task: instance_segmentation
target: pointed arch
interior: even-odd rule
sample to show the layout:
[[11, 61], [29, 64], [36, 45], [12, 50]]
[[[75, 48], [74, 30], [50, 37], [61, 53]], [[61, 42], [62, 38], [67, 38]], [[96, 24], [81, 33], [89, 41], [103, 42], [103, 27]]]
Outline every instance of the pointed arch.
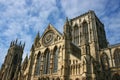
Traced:
[[119, 67], [120, 65], [120, 49], [118, 47], [116, 50], [115, 48], [114, 55], [113, 53], [114, 59], [115, 67]]
[[88, 28], [88, 24], [86, 20], [84, 20], [82, 24], [83, 26], [83, 33], [85, 41], [86, 42], [88, 43], [89, 39]]
[[86, 20], [84, 20], [82, 24], [83, 26], [83, 33], [88, 33], [88, 24]]
[[43, 64], [44, 67], [43, 72], [44, 74], [48, 74], [49, 73], [50, 61], [50, 50], [47, 48], [44, 53], [43, 60], [44, 58], [44, 66]]
[[53, 73], [56, 72], [57, 72], [58, 66], [58, 61], [59, 49], [56, 45], [54, 48], [53, 57]]
[[76, 23], [74, 27], [74, 42], [75, 44], [79, 44], [79, 29], [77, 23]]
[[103, 71], [104, 70], [105, 70], [109, 68], [109, 62], [107, 54], [106, 54], [104, 51], [100, 57], [102, 66]]
[[33, 74], [38, 75], [40, 74], [41, 61], [41, 52], [39, 50], [36, 61], [35, 73]]

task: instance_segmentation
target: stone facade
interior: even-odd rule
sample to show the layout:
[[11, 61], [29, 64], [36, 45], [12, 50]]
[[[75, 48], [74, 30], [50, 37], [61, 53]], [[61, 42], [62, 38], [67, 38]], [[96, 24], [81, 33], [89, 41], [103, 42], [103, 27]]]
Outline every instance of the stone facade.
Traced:
[[21, 41], [18, 45], [18, 41], [16, 38], [16, 41], [12, 41], [10, 45], [10, 49], [9, 47], [8, 52], [6, 56], [3, 64], [2, 65], [0, 72], [0, 80], [17, 80], [19, 72], [20, 72], [21, 66], [22, 57], [25, 44], [21, 44]]
[[[21, 59], [21, 55], [19, 56], [20, 58], [20, 62], [15, 63], [18, 64], [20, 68], [14, 75], [18, 76], [17, 77], [17, 78], [12, 77], [12, 79], [5, 77], [6, 73], [10, 71], [6, 71], [7, 62], [9, 63], [10, 60], [5, 59], [5, 61], [1, 69], [0, 74], [0, 80], [120, 80], [120, 44], [113, 45], [109, 45], [106, 39], [106, 37], [103, 22], [102, 24], [93, 11], [88, 11], [88, 12], [81, 15], [75, 18], [71, 19], [66, 19], [66, 21], [63, 28], [64, 28], [63, 34], [61, 33], [50, 24], [48, 26], [45, 30], [41, 37], [38, 32], [31, 49], [29, 59], [27, 55], [25, 59], [23, 62], [20, 67]], [[15, 51], [11, 53], [19, 53], [10, 48], [8, 51], [13, 51]], [[9, 56], [9, 52], [8, 52], [7, 56]], [[17, 70], [16, 68], [15, 66], [15, 70]], [[12, 62], [11, 65], [13, 65]], [[11, 75], [12, 74], [8, 75], [11, 76]]]

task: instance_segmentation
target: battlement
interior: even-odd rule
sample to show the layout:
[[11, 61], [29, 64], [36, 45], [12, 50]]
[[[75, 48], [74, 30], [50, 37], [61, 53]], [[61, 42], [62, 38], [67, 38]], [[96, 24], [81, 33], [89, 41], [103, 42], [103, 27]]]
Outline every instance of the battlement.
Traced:
[[17, 38], [16, 40], [12, 41], [11, 40], [10, 47], [10, 48], [15, 47], [20, 48], [24, 50], [25, 45], [25, 41], [22, 45], [22, 42], [20, 40], [19, 43]]

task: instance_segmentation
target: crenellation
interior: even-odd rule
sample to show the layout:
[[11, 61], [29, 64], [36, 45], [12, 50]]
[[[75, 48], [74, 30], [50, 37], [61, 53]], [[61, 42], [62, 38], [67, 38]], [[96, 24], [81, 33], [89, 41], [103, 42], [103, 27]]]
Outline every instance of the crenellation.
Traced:
[[67, 16], [66, 19], [65, 23], [63, 27], [63, 34], [58, 31], [53, 25], [49, 24], [41, 36], [40, 35], [39, 30], [35, 38], [30, 51], [30, 56], [26, 55], [26, 56], [23, 62], [22, 61], [22, 56], [25, 45], [25, 43], [21, 44], [23, 43], [17, 39], [15, 41], [11, 41], [7, 56], [6, 55], [5, 60], [0, 71], [0, 80], [118, 80], [116, 77], [120, 78], [120, 44], [110, 45], [108, 47], [104, 26], [104, 24], [99, 20], [94, 11], [91, 10], [79, 16], [69, 20]]

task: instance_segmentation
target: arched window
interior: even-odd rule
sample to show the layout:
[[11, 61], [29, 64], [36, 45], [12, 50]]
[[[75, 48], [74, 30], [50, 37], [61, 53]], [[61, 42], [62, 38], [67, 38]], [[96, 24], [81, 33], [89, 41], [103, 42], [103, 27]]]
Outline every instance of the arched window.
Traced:
[[39, 75], [40, 73], [41, 61], [41, 53], [39, 52], [37, 56], [36, 66], [35, 71], [35, 75]]
[[59, 48], [55, 47], [54, 49], [53, 58], [53, 72], [57, 72], [58, 66], [58, 60]]
[[14, 58], [13, 59], [13, 64], [16, 65], [17, 65], [18, 61], [18, 54], [15, 54]]
[[84, 22], [83, 23], [83, 33], [86, 43], [88, 43], [89, 39], [88, 29], [88, 25], [86, 21]]
[[101, 60], [102, 68], [103, 70], [107, 70], [109, 68], [109, 64], [108, 57], [106, 53], [103, 53], [101, 56]]
[[48, 74], [49, 72], [50, 60], [50, 53], [49, 49], [47, 49], [44, 54], [44, 68], [43, 72], [44, 74]]
[[114, 62], [116, 67], [119, 67], [120, 65], [120, 49], [116, 49], [114, 52]]
[[74, 31], [74, 42], [75, 44], [79, 44], [79, 29], [77, 24], [75, 24]]

